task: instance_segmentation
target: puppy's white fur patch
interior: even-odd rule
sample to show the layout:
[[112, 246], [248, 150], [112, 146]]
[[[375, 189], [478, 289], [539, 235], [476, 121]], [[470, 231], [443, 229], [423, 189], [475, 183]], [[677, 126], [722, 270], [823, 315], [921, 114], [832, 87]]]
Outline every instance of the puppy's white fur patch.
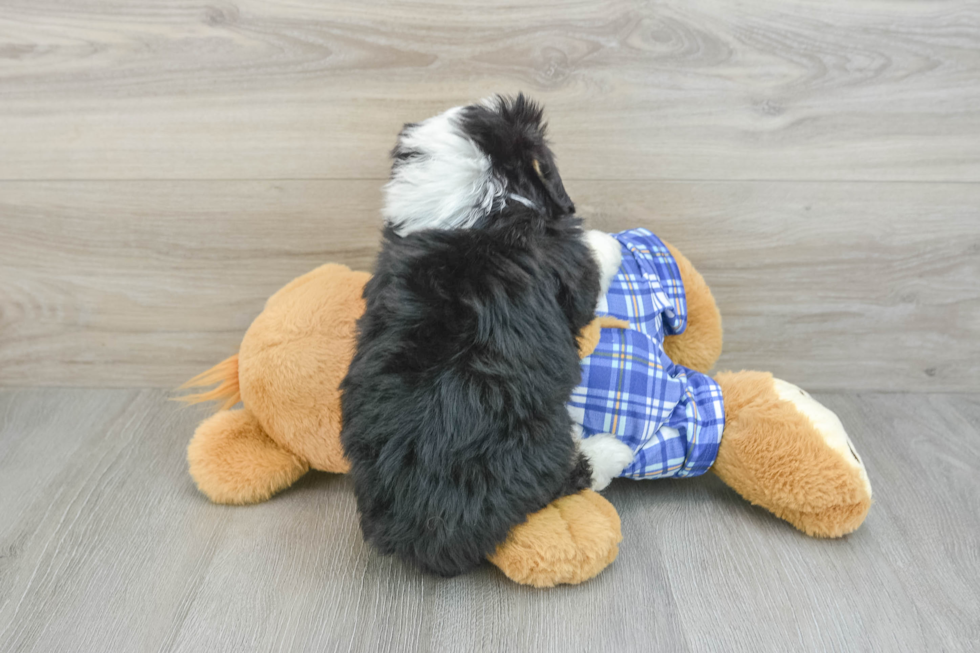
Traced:
[[577, 424], [573, 424], [572, 434], [577, 444], [579, 450], [589, 461], [592, 471], [592, 490], [599, 491], [608, 486], [613, 478], [617, 477], [633, 462], [634, 454], [631, 448], [611, 434], [597, 434], [587, 438], [583, 438], [581, 426]]
[[384, 218], [401, 237], [423, 229], [456, 229], [469, 227], [481, 217], [491, 212], [495, 204], [504, 200], [505, 182], [494, 177], [490, 159], [462, 130], [458, 120], [463, 107], [456, 107], [406, 129], [400, 137], [399, 148], [417, 152], [415, 156], [395, 167], [392, 178], [385, 187]]
[[607, 233], [596, 230], [589, 230], [585, 235], [585, 240], [591, 251], [599, 267], [601, 288], [600, 297], [605, 295], [613, 279], [619, 271], [622, 260], [622, 255], [619, 241]]
[[580, 444], [580, 449], [589, 461], [592, 469], [592, 489], [598, 491], [607, 487], [613, 478], [618, 477], [627, 466], [632, 463], [634, 455], [631, 448], [611, 434], [597, 434], [591, 437], [583, 439]]

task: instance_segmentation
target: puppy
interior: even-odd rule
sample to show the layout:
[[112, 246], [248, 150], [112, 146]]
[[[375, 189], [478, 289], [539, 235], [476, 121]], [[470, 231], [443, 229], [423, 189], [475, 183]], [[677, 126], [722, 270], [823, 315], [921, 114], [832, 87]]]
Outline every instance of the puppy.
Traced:
[[365, 288], [366, 310], [358, 325], [357, 350], [342, 385], [343, 446], [350, 461], [363, 534], [380, 552], [394, 553], [432, 573], [451, 577], [478, 565], [525, 518], [557, 498], [591, 486], [589, 461], [578, 450], [565, 404], [581, 376], [575, 336], [593, 317], [597, 299], [619, 267], [619, 243], [602, 233], [583, 233], [546, 141], [541, 108], [521, 95], [454, 109], [403, 129], [393, 152], [392, 177], [385, 190], [383, 243], [372, 279]]

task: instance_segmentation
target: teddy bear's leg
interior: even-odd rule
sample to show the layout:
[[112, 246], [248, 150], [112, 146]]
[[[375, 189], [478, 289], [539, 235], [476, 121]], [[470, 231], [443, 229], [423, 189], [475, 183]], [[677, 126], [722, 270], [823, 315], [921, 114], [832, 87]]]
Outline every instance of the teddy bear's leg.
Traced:
[[871, 486], [865, 469], [837, 416], [794, 385], [775, 379], [768, 372], [719, 373], [715, 378], [722, 388], [726, 423], [713, 472], [750, 502], [764, 507], [809, 535], [821, 537], [839, 537], [856, 529], [863, 521], [871, 505]]
[[721, 353], [722, 347], [722, 327], [720, 314], [710, 289], [701, 275], [679, 250], [665, 242], [678, 266], [685, 292], [687, 307], [687, 326], [684, 332], [678, 335], [670, 335], [665, 338], [664, 348], [669, 358], [676, 363], [706, 374], [715, 364]]
[[188, 446], [187, 454], [190, 472], [201, 492], [217, 503], [230, 504], [246, 504], [264, 501], [293, 483], [308, 470], [307, 462], [280, 447], [265, 433], [252, 413], [246, 409], [220, 411], [200, 424]]
[[519, 583], [540, 587], [550, 587], [560, 584], [578, 584], [594, 577], [616, 558], [622, 538], [620, 520], [615, 508], [605, 499], [591, 490], [584, 490], [579, 493], [558, 499], [539, 511], [529, 516], [526, 522], [512, 529], [508, 537], [489, 558], [509, 578]]

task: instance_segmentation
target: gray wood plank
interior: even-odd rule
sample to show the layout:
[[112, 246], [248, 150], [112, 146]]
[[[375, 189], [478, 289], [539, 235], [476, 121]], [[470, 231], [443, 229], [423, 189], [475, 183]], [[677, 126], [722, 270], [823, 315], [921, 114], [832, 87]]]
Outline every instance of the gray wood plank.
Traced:
[[980, 483], [980, 400], [977, 395], [823, 394], [818, 397], [840, 414], [869, 469], [877, 500], [864, 527], [837, 542], [810, 539], [741, 500], [711, 476], [680, 481], [615, 482], [607, 494], [623, 516], [625, 538], [619, 559], [599, 577], [581, 586], [539, 591], [512, 584], [490, 566], [456, 579], [434, 579], [366, 549], [358, 531], [350, 484], [342, 477], [314, 473], [269, 503], [243, 508], [212, 506], [197, 493], [185, 472], [184, 446], [202, 411], [177, 408], [158, 390], [0, 390], [0, 651], [285, 651], [289, 650], [602, 651], [971, 650], [980, 636]]
[[[268, 296], [292, 278], [330, 260], [369, 270], [379, 241], [379, 182], [367, 181], [155, 182], [0, 182], [0, 385], [174, 386], [237, 350], [243, 333]], [[616, 230], [645, 226], [679, 246], [705, 275], [719, 302], [725, 325], [725, 353], [718, 367], [769, 369], [813, 390], [980, 390], [980, 251], [980, 184], [669, 182], [576, 182], [567, 186], [592, 227]]]
[[572, 179], [824, 179], [980, 181], [980, 7], [962, 0], [890, 2], [883, 0], [764, 0], [745, 7], [715, 0], [559, 2], [555, 0], [399, 3], [352, 0], [241, 1], [207, 6], [156, 0], [110, 3], [100, 0], [3, 0], [0, 34], [0, 179], [107, 179], [386, 178], [385, 156], [400, 125], [493, 92], [525, 90], [546, 102], [565, 174]]

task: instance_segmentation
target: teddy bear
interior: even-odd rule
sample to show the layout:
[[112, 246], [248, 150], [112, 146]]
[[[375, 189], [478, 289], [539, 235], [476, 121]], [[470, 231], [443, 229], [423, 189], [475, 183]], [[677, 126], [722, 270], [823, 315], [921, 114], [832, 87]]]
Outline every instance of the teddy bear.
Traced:
[[[581, 445], [593, 464], [593, 488], [556, 500], [514, 527], [488, 560], [514, 581], [538, 587], [580, 583], [597, 575], [616, 558], [622, 538], [620, 520], [615, 508], [597, 492], [615, 476], [636, 479], [694, 476], [710, 471], [744, 498], [814, 537], [840, 537], [856, 529], [864, 521], [873, 499], [867, 472], [837, 416], [802, 390], [763, 371], [724, 372], [708, 377], [721, 352], [722, 326], [715, 300], [703, 277], [677, 249], [643, 228], [612, 235], [622, 244], [623, 264], [596, 310], [597, 317], [579, 336], [583, 380], [567, 402]], [[328, 263], [296, 279], [274, 294], [244, 335], [239, 352], [181, 386], [213, 389], [180, 398], [189, 403], [222, 401], [221, 409], [198, 426], [187, 448], [189, 471], [201, 492], [217, 504], [261, 503], [292, 484], [310, 469], [333, 473], [349, 471], [341, 443], [340, 383], [354, 354], [357, 320], [364, 310], [363, 288], [370, 274]]]

